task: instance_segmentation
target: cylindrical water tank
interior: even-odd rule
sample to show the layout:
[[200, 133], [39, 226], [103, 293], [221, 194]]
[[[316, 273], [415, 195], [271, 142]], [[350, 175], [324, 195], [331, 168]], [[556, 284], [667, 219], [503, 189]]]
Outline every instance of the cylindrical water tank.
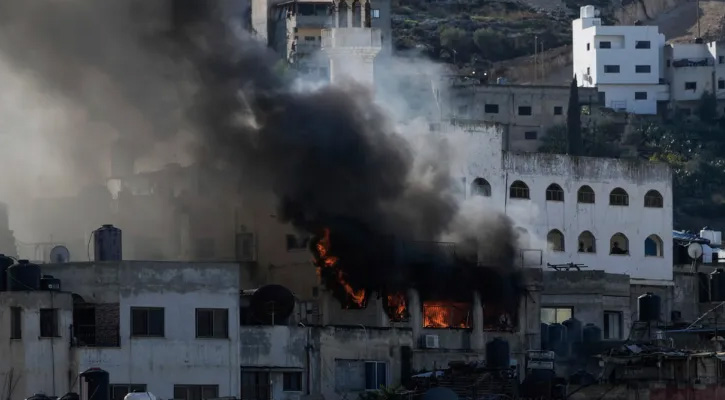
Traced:
[[106, 371], [99, 368], [91, 368], [81, 373], [81, 377], [83, 377], [87, 384], [87, 395], [85, 396], [87, 400], [110, 400], [110, 386], [109, 373]]
[[107, 224], [93, 232], [95, 260], [98, 261], [122, 261], [122, 231], [110, 224]]
[[61, 291], [61, 283], [60, 279], [55, 278], [50, 275], [43, 275], [41, 279], [40, 284], [41, 290], [52, 291]]
[[581, 342], [582, 338], [582, 323], [578, 320], [572, 317], [561, 324], [566, 327], [567, 333], [567, 338], [568, 342], [572, 343]]
[[6, 272], [7, 286], [7, 291], [34, 291], [40, 289], [41, 271], [39, 266], [31, 263], [27, 260], [19, 260], [18, 263], [14, 264], [8, 268]]
[[540, 326], [541, 348], [543, 350], [548, 350], [549, 348], [549, 325], [545, 323], [541, 323]]
[[486, 366], [489, 368], [497, 368], [504, 369], [510, 367], [510, 347], [508, 341], [501, 338], [495, 338], [486, 344]]
[[568, 354], [568, 350], [567, 331], [566, 327], [558, 323], [554, 323], [549, 326], [549, 349], [553, 351], [560, 356], [564, 356]]
[[6, 272], [9, 267], [15, 263], [13, 259], [4, 255], [5, 254], [0, 254], [0, 291], [4, 291], [8, 290], [7, 287], [7, 274]]
[[602, 340], [602, 329], [592, 323], [587, 323], [582, 330], [582, 339], [584, 343], [593, 343], [598, 342]]
[[660, 317], [660, 310], [661, 304], [660, 297], [650, 292], [648, 292], [638, 297], [638, 311], [639, 321], [659, 321]]
[[718, 268], [718, 269], [710, 274], [710, 285], [711, 291], [710, 296], [710, 300], [719, 302], [721, 301], [725, 301], [725, 272], [722, 268]]

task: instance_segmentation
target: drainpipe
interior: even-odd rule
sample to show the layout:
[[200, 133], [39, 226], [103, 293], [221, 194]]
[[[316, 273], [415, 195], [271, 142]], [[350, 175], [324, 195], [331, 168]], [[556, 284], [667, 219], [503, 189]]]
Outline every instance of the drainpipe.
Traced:
[[309, 328], [305, 328], [307, 331], [307, 343], [305, 347], [306, 353], [306, 388], [305, 393], [309, 396], [311, 392], [310, 389], [311, 381], [310, 377], [311, 371], [311, 351], [312, 347], [310, 343], [310, 335], [311, 331]]

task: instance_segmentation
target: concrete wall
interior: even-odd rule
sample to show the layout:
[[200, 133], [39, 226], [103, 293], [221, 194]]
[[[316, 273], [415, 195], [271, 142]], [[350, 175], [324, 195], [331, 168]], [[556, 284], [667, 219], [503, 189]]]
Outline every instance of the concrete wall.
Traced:
[[[76, 371], [72, 371], [69, 344], [69, 329], [72, 323], [72, 299], [70, 293], [60, 292], [36, 291], [32, 292], [0, 292], [0, 346], [0, 382], [12, 382], [12, 385], [4, 384], [0, 396], [9, 400], [20, 400], [41, 392], [51, 395], [61, 396], [69, 391], [69, 377], [74, 380]], [[40, 337], [40, 309], [54, 309], [58, 309], [58, 329], [59, 337], [54, 338]], [[19, 307], [21, 311], [21, 338], [17, 339], [11, 338], [11, 307]]]
[[[43, 265], [43, 271], [61, 279], [64, 288], [82, 296], [86, 302], [118, 303], [120, 308], [120, 348], [75, 348], [75, 369], [80, 372], [93, 366], [109, 371], [111, 383], [146, 384], [149, 391], [161, 398], [172, 398], [174, 384], [200, 384], [219, 385], [219, 396], [239, 396], [239, 390], [239, 288], [239, 268], [237, 264], [207, 263], [136, 262], [120, 262]], [[131, 336], [131, 307], [164, 307], [164, 337], [143, 338]], [[222, 308], [228, 310], [228, 339], [196, 339], [196, 308]]]

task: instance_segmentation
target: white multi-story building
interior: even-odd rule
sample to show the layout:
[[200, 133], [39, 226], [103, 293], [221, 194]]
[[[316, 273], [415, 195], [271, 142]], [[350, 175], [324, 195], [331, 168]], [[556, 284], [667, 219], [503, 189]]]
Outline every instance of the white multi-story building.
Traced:
[[606, 107], [638, 114], [656, 114], [658, 102], [670, 100], [667, 88], [660, 79], [662, 72], [662, 55], [665, 38], [659, 31], [657, 26], [604, 26], [594, 6], [581, 6], [580, 17], [572, 22], [573, 45], [573, 61], [574, 73], [580, 85], [586, 87], [596, 87], [604, 98], [603, 102]]
[[704, 43], [699, 40], [694, 43], [675, 43], [669, 44], [664, 48], [665, 66], [665, 77], [670, 86], [672, 100], [678, 102], [699, 101], [705, 93], [715, 94], [717, 99], [725, 99], [725, 44], [716, 42]]

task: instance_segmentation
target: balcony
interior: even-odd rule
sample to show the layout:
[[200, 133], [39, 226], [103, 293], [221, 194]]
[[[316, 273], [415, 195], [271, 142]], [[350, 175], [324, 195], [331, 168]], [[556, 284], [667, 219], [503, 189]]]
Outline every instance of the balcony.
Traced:
[[671, 64], [674, 68], [693, 67], [704, 67], [713, 66], [714, 64], [713, 60], [709, 58], [685, 58], [673, 60]]
[[330, 29], [326, 29], [322, 31], [322, 49], [351, 47], [356, 48], [382, 48], [382, 35], [380, 29], [374, 28], [334, 28]]
[[331, 16], [327, 15], [302, 15], [298, 14], [295, 18], [296, 26], [298, 28], [318, 28], [322, 29], [327, 28], [331, 28], [333, 25], [333, 20]]

